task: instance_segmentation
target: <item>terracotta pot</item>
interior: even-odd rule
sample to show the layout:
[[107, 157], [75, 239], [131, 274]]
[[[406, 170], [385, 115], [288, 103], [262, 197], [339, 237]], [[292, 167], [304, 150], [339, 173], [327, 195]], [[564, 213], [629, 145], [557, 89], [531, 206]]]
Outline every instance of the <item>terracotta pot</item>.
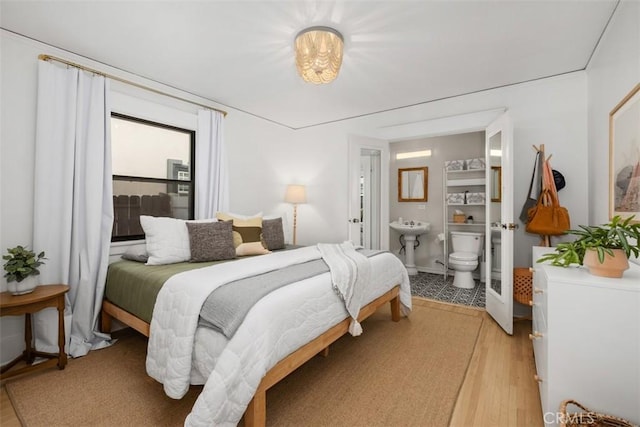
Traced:
[[582, 264], [588, 267], [590, 273], [597, 276], [615, 278], [621, 278], [625, 270], [629, 268], [628, 258], [622, 249], [613, 249], [614, 256], [605, 253], [604, 263], [599, 262], [597, 251], [593, 249], [588, 249], [585, 254]]
[[7, 284], [9, 292], [13, 295], [21, 295], [31, 293], [39, 285], [37, 276], [28, 276], [21, 281], [22, 282], [12, 281]]

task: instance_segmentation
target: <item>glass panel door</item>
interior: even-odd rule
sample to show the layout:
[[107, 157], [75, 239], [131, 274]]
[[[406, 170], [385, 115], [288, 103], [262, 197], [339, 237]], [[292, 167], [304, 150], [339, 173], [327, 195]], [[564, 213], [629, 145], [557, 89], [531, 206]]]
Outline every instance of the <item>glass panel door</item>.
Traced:
[[513, 235], [515, 227], [513, 222], [512, 147], [512, 124], [507, 112], [488, 126], [485, 133], [486, 160], [489, 167], [486, 168], [486, 190], [489, 194], [486, 210], [487, 219], [486, 228], [486, 266], [485, 273], [486, 307], [487, 311], [510, 336], [513, 332]]

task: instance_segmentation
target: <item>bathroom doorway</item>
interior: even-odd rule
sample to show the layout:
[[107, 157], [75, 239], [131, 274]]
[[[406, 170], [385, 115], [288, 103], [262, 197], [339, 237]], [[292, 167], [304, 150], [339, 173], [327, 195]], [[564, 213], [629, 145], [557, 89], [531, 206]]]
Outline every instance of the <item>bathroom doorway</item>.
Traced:
[[[395, 220], [401, 217], [406, 221], [429, 222], [430, 231], [417, 237], [419, 245], [414, 245], [415, 261], [419, 273], [410, 276], [412, 295], [438, 301], [484, 309], [485, 305], [485, 287], [480, 281], [481, 270], [480, 266], [481, 257], [476, 257], [476, 266], [473, 273], [474, 285], [463, 287], [453, 286], [454, 270], [446, 270], [448, 258], [444, 254], [452, 251], [449, 231], [484, 233], [485, 213], [484, 203], [473, 203], [466, 205], [445, 205], [448, 193], [458, 193], [468, 188], [462, 186], [447, 186], [448, 180], [462, 179], [466, 181], [476, 179], [484, 184], [484, 168], [473, 171], [448, 174], [444, 172], [446, 162], [459, 160], [485, 158], [485, 131], [476, 131], [437, 136], [421, 137], [390, 143], [391, 166], [389, 170], [391, 189], [396, 186], [397, 171], [407, 168], [427, 167], [429, 172], [427, 201], [407, 201], [392, 194], [390, 198], [390, 219]], [[403, 244], [399, 233], [392, 229], [390, 233], [390, 250], [404, 262]], [[465, 216], [464, 223], [450, 224], [454, 213]], [[478, 246], [484, 248], [484, 239], [478, 238]], [[481, 185], [469, 188], [480, 192]]]
[[[502, 151], [500, 159], [501, 194], [499, 232], [501, 236], [500, 251], [500, 288], [492, 277], [492, 267], [486, 268], [485, 276], [486, 292], [492, 300], [487, 310], [508, 334], [512, 333], [513, 302], [512, 298], [513, 284], [512, 268], [513, 262], [513, 234], [516, 226], [513, 222], [513, 161], [512, 157], [513, 131], [509, 117], [504, 108], [500, 108], [409, 123], [399, 125], [382, 127], [371, 131], [370, 135], [390, 143], [417, 138], [470, 133], [484, 130], [486, 138], [494, 138], [494, 142], [486, 141], [486, 150], [490, 150], [498, 137]], [[487, 240], [485, 251], [490, 247], [492, 234], [491, 221], [492, 216], [487, 212], [484, 232]], [[491, 185], [496, 176], [490, 167], [487, 167], [487, 182]], [[489, 158], [490, 153], [486, 152], [485, 159]], [[491, 193], [491, 188], [487, 187], [487, 193]]]
[[360, 244], [364, 247], [370, 249], [380, 249], [380, 230], [381, 226], [380, 215], [380, 206], [382, 194], [380, 194], [381, 176], [381, 151], [377, 149], [361, 148], [360, 151], [360, 224]]
[[389, 150], [387, 141], [359, 136], [350, 136], [349, 141], [349, 209], [348, 220], [349, 240], [368, 249], [388, 249], [388, 211], [388, 184], [389, 178], [387, 173], [389, 158]]

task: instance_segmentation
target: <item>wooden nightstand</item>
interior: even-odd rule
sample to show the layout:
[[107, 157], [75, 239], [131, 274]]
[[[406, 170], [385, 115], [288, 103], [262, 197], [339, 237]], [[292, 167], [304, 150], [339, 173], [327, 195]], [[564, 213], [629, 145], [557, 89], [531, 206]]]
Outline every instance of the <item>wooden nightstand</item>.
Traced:
[[[59, 369], [64, 369], [67, 362], [67, 356], [64, 350], [65, 341], [64, 322], [65, 294], [70, 288], [66, 285], [47, 285], [39, 286], [31, 293], [23, 295], [13, 295], [8, 292], [0, 292], [0, 316], [19, 315], [25, 314], [25, 339], [26, 349], [20, 356], [0, 369], [0, 380], [2, 380], [28, 372], [50, 367], [57, 365]], [[32, 314], [49, 307], [58, 308], [58, 337], [59, 353], [48, 353], [37, 351], [33, 348], [32, 325]], [[22, 359], [26, 362], [27, 366], [7, 372]], [[36, 357], [51, 359], [35, 365], [33, 363]]]

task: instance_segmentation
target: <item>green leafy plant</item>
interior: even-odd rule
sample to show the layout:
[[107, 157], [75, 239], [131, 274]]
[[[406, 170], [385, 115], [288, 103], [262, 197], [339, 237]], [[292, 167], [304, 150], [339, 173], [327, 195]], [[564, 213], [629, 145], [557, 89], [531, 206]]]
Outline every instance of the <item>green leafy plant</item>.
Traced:
[[4, 276], [8, 282], [16, 281], [19, 282], [23, 281], [28, 276], [41, 274], [37, 268], [44, 264], [45, 256], [45, 251], [41, 252], [37, 255], [32, 251], [20, 245], [13, 248], [7, 248], [8, 254], [3, 256], [3, 260], [7, 261], [4, 265], [5, 274]]
[[571, 264], [583, 264], [584, 256], [587, 250], [592, 249], [597, 252], [599, 263], [603, 262], [606, 254], [613, 256], [613, 249], [622, 249], [628, 258], [632, 255], [638, 257], [640, 253], [640, 223], [633, 223], [634, 215], [623, 220], [620, 216], [616, 216], [608, 223], [597, 226], [582, 226], [577, 230], [569, 230], [565, 233], [577, 236], [575, 240], [558, 244], [553, 252], [544, 255], [536, 261], [540, 262], [550, 261], [552, 265], [567, 267]]

